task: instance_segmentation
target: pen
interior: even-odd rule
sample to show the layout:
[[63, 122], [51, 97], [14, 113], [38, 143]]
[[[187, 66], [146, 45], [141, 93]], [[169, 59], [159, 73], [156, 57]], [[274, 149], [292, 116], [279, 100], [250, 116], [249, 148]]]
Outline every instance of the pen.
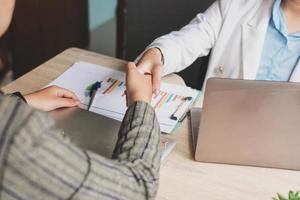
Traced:
[[101, 88], [101, 82], [98, 82], [98, 81], [94, 84], [93, 85], [90, 91], [90, 99], [87, 110], [89, 111], [92, 105], [98, 89]]
[[185, 97], [183, 101], [181, 103], [177, 108], [175, 111], [170, 117], [172, 120], [177, 120], [175, 121], [179, 120], [181, 123], [185, 117], [188, 111], [190, 106], [185, 110], [185, 106], [184, 106], [186, 102], [190, 102], [190, 104], [193, 99], [192, 97]]

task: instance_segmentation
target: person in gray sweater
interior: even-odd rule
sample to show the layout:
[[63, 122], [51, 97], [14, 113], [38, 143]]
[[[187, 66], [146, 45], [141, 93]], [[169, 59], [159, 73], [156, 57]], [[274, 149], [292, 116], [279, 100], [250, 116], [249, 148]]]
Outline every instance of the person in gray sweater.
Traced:
[[[12, 95], [0, 94], [0, 199], [10, 200], [71, 199], [85, 200], [102, 199], [154, 199], [158, 188], [160, 159], [161, 155], [159, 151], [160, 133], [159, 125], [154, 111], [149, 103], [152, 95], [151, 76], [142, 74], [137, 69], [133, 62], [127, 65], [127, 97], [128, 109], [121, 125], [116, 146], [112, 158], [108, 159], [84, 149], [80, 149], [69, 141], [60, 130], [56, 128], [54, 122], [45, 111], [49, 111], [62, 107], [73, 107], [79, 104], [77, 97], [71, 92], [59, 87], [52, 87], [24, 96], [19, 93]], [[0, 0], [0, 34], [4, 33], [10, 21], [14, 5], [14, 0]]]

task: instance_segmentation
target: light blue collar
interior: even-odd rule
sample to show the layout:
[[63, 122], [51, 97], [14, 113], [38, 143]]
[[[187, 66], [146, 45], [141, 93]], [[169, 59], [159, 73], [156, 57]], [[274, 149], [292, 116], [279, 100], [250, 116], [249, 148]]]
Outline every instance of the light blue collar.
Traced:
[[296, 37], [296, 38], [300, 37], [300, 32], [292, 34], [289, 35], [287, 31], [286, 22], [284, 12], [281, 6], [281, 4], [282, 0], [275, 0], [274, 7], [273, 5], [272, 17], [272, 21], [276, 29], [287, 39], [289, 38], [287, 37]]

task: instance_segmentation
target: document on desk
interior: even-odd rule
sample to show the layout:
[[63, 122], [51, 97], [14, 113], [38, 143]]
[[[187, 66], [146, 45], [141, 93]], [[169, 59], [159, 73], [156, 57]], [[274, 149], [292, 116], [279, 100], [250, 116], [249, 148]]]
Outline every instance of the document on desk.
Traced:
[[[48, 85], [56, 85], [65, 88], [74, 92], [80, 100], [82, 109], [86, 109], [90, 99], [90, 90], [95, 82], [101, 82], [101, 86], [98, 90], [92, 105], [90, 111], [112, 118], [121, 122], [126, 112], [126, 97], [124, 92], [126, 87], [125, 82], [125, 73], [120, 71], [111, 69], [107, 67], [84, 62], [77, 62], [59, 77]], [[161, 131], [167, 133], [171, 133], [175, 130], [179, 123], [190, 107], [199, 96], [201, 92], [188, 87], [165, 83], [162, 83], [160, 91], [158, 95], [153, 96], [151, 104], [154, 108], [160, 125]]]

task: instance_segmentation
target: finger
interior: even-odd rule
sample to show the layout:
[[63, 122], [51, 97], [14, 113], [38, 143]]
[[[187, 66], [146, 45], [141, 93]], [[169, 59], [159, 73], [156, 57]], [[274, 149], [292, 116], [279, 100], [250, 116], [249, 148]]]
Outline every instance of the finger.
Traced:
[[156, 95], [158, 94], [160, 89], [161, 75], [161, 67], [159, 66], [155, 66], [154, 68], [153, 66], [152, 75], [152, 81], [153, 93], [157, 94]]
[[60, 97], [72, 99], [76, 101], [80, 101], [79, 100], [75, 93], [66, 89], [62, 88], [58, 87], [60, 88], [57, 88], [57, 96]]
[[57, 100], [56, 98], [56, 103], [55, 107], [58, 108], [68, 107], [72, 107], [79, 106], [80, 102], [72, 99], [70, 98], [58, 98]]

